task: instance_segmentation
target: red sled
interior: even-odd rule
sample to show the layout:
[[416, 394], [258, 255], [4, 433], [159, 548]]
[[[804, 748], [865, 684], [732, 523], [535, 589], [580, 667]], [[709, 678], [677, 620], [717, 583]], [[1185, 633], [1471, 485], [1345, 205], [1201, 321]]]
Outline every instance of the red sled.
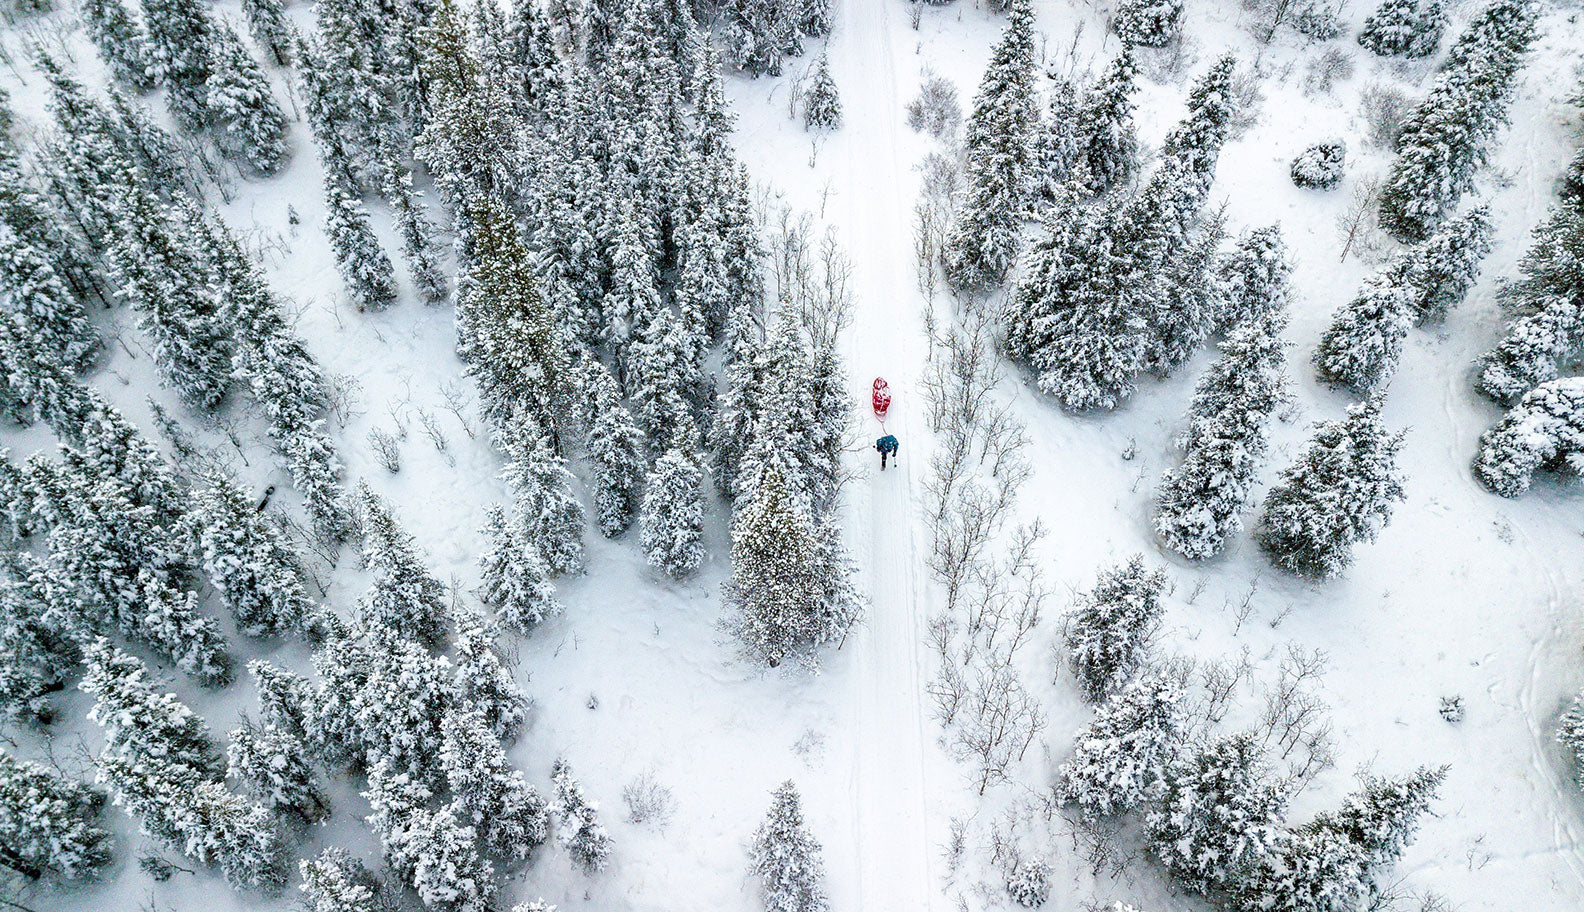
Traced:
[[873, 381], [872, 394], [872, 407], [877, 420], [884, 422], [891, 402], [888, 384], [883, 378], [878, 377]]

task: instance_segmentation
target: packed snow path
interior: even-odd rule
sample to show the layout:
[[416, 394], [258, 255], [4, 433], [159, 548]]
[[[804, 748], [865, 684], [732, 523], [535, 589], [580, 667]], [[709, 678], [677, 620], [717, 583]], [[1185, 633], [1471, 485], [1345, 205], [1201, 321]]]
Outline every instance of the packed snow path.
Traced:
[[914, 194], [902, 181], [914, 173], [898, 146], [902, 100], [892, 40], [896, 4], [845, 0], [829, 52], [844, 78], [845, 124], [821, 153], [835, 174], [837, 218], [853, 259], [854, 321], [847, 338], [847, 361], [857, 402], [866, 403], [873, 375], [887, 376], [896, 394], [886, 427], [902, 441], [897, 463], [880, 473], [873, 445], [880, 432], [870, 413], [863, 411], [848, 524], [870, 608], [865, 624], [851, 636], [852, 685], [851, 859], [850, 894], [833, 896], [836, 908], [874, 910], [927, 910], [937, 889], [929, 868], [932, 853], [925, 815], [926, 714], [923, 703], [922, 638], [925, 623], [919, 588], [927, 573], [912, 496], [922, 472], [926, 429], [918, 405], [924, 338], [911, 252], [909, 215]]

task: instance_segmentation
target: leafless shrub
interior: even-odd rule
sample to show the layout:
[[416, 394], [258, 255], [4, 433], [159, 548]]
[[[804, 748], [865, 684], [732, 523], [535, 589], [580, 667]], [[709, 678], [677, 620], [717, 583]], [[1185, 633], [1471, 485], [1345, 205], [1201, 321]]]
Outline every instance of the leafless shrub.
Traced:
[[337, 374], [331, 376], [327, 399], [328, 411], [338, 426], [345, 428], [348, 423], [363, 413], [359, 400], [362, 386], [354, 376]]
[[665, 830], [674, 812], [674, 796], [670, 788], [661, 783], [653, 772], [645, 770], [623, 788], [623, 799], [628, 808], [628, 819], [631, 823], [652, 825], [658, 830]]
[[1200, 668], [1201, 684], [1205, 692], [1205, 700], [1201, 714], [1208, 726], [1218, 724], [1225, 716], [1240, 685], [1251, 677], [1253, 672], [1249, 649], [1245, 646], [1237, 660], [1219, 659], [1208, 663]]
[[1359, 95], [1360, 115], [1364, 121], [1366, 129], [1366, 142], [1379, 148], [1394, 148], [1407, 116], [1414, 104], [1411, 98], [1396, 86], [1379, 82], [1373, 82], [1363, 87]]
[[967, 822], [960, 818], [954, 817], [949, 821], [949, 832], [947, 842], [943, 850], [943, 858], [946, 863], [948, 876], [954, 876], [960, 869], [965, 855], [967, 844]]
[[1330, 47], [1311, 61], [1306, 68], [1305, 87], [1309, 92], [1317, 94], [1331, 94], [1337, 82], [1350, 80], [1355, 73], [1356, 65], [1353, 55], [1337, 47]]
[[1242, 136], [1259, 123], [1265, 97], [1259, 76], [1255, 69], [1249, 66], [1239, 66], [1233, 73], [1229, 81], [1229, 94], [1232, 100], [1233, 111], [1229, 125], [1229, 136], [1234, 137]]
[[1355, 186], [1348, 206], [1338, 218], [1336, 229], [1336, 235], [1342, 246], [1339, 262], [1345, 262], [1349, 254], [1356, 252], [1369, 254], [1379, 247], [1378, 204], [1383, 182], [1376, 176], [1367, 176], [1359, 179]]
[[906, 105], [906, 121], [909, 127], [917, 132], [925, 132], [937, 139], [950, 142], [956, 136], [962, 122], [962, 112], [955, 86], [945, 78], [926, 71], [919, 95]]
[[399, 444], [396, 438], [383, 430], [377, 428], [370, 431], [367, 437], [370, 446], [380, 464], [389, 472], [393, 474], [398, 473], [401, 467], [401, 457]]
[[449, 441], [444, 429], [440, 424], [435, 414], [427, 409], [417, 408], [415, 412], [419, 426], [435, 448], [447, 461], [448, 465], [454, 465], [454, 457], [449, 450]]

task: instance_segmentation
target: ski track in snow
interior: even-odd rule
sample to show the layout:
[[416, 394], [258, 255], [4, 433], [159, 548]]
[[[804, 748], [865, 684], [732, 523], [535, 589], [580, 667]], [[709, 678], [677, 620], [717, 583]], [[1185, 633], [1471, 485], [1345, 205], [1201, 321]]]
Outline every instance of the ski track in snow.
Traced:
[[873, 910], [926, 910], [936, 890], [929, 869], [930, 852], [925, 824], [925, 725], [919, 651], [922, 628], [919, 581], [926, 573], [918, 543], [912, 497], [920, 440], [909, 435], [921, 363], [918, 340], [924, 335], [915, 300], [908, 217], [912, 194], [903, 190], [900, 177], [912, 171], [900, 158], [897, 131], [902, 117], [890, 22], [894, 4], [845, 0], [830, 51], [842, 66], [846, 85], [864, 90], [848, 93], [837, 161], [845, 240], [853, 251], [854, 321], [846, 342], [857, 401], [867, 402], [871, 371], [887, 377], [898, 392], [886, 425], [903, 442], [899, 460], [883, 473], [872, 465], [871, 416], [863, 414], [858, 461], [872, 471], [858, 473], [848, 527], [867, 539], [857, 547], [869, 606], [865, 624], [855, 632], [851, 743], [854, 749], [851, 774], [852, 895], [837, 897], [839, 908]]

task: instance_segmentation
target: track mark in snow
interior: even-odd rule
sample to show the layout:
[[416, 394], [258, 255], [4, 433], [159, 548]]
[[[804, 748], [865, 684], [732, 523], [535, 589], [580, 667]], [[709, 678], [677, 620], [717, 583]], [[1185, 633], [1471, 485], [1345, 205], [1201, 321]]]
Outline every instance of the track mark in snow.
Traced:
[[[912, 196], [901, 177], [913, 173], [898, 144], [901, 109], [889, 19], [891, 3], [870, 0], [845, 0], [830, 45], [831, 58], [844, 92], [844, 125], [827, 148], [839, 190], [844, 240], [853, 253], [854, 318], [846, 345], [855, 394], [864, 403], [872, 376], [887, 376], [898, 395], [887, 424], [903, 443], [899, 461], [883, 473], [870, 463], [874, 451], [860, 446], [858, 458], [871, 470], [858, 476], [848, 528], [863, 539], [854, 544], [870, 608], [865, 625], [855, 633], [851, 741], [854, 751], [851, 783], [854, 896], [837, 897], [837, 907], [872, 912], [929, 910], [934, 892], [925, 810], [926, 718], [919, 653], [924, 628], [918, 581], [927, 573], [917, 541], [912, 495], [923, 437], [922, 421], [914, 422], [922, 365], [923, 329], [915, 293], [910, 226]], [[866, 439], [874, 423], [865, 415], [861, 420]]]

